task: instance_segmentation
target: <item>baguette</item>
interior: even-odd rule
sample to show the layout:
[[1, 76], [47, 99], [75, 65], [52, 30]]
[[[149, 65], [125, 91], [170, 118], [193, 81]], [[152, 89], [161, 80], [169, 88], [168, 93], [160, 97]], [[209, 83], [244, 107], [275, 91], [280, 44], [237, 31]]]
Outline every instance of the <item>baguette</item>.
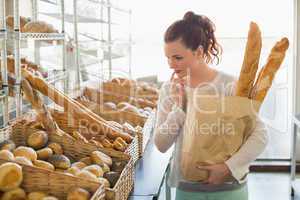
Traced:
[[289, 46], [289, 42], [287, 38], [283, 38], [275, 44], [271, 51], [271, 52], [268, 57], [267, 62], [263, 68], [261, 69], [257, 79], [252, 89], [249, 97], [252, 99], [262, 102], [271, 86], [276, 73], [278, 70], [284, 59], [285, 55], [286, 52]]
[[250, 28], [248, 34], [248, 38], [244, 55], [244, 59], [236, 89], [236, 96], [247, 97], [249, 96], [250, 90], [252, 87], [255, 79], [260, 57], [262, 42], [261, 33], [257, 24], [253, 22], [250, 23]]
[[22, 75], [31, 83], [32, 87], [36, 89], [46, 96], [47, 96], [51, 99], [57, 104], [65, 108], [69, 112], [73, 113], [75, 117], [79, 119], [83, 119], [87, 120], [89, 125], [95, 125], [101, 130], [97, 130], [98, 134], [107, 134], [110, 138], [114, 139], [118, 137], [122, 138], [127, 142], [131, 142], [133, 138], [128, 134], [117, 130], [109, 125], [104, 119], [97, 115], [87, 108], [61, 92], [51, 85], [48, 85], [44, 80], [39, 77], [34, 76], [32, 73], [25, 69], [22, 69]]

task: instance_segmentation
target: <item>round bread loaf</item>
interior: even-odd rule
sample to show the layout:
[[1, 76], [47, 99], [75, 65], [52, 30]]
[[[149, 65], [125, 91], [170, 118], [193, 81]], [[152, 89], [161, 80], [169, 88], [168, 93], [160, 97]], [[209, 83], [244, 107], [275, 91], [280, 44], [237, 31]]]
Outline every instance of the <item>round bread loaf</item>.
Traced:
[[90, 198], [90, 193], [86, 190], [82, 188], [75, 188], [71, 189], [68, 193], [67, 198], [67, 200], [89, 200]]
[[86, 170], [82, 170], [80, 171], [75, 175], [81, 178], [87, 179], [93, 181], [97, 181], [97, 177], [92, 173]]
[[27, 196], [28, 200], [42, 200], [45, 196], [46, 198], [47, 194], [43, 192], [30, 192]]
[[10, 161], [14, 161], [14, 157], [13, 153], [8, 150], [1, 150], [0, 153], [0, 159], [2, 159]]
[[51, 148], [47, 147], [42, 149], [41, 149], [37, 151], [37, 158], [40, 160], [46, 160], [53, 155], [53, 150]]
[[23, 179], [22, 168], [21, 166], [15, 163], [7, 162], [9, 163], [5, 163], [0, 166], [0, 190], [5, 192], [6, 191], [7, 191], [18, 188], [22, 182]]
[[57, 143], [51, 143], [47, 146], [50, 148], [51, 148], [54, 154], [58, 154], [59, 155], [63, 154], [63, 149], [61, 145]]
[[37, 158], [37, 153], [32, 148], [23, 146], [20, 146], [16, 148], [13, 152], [13, 153], [15, 157], [20, 156], [26, 157], [27, 158], [32, 161], [36, 160]]
[[55, 166], [55, 168], [63, 169], [67, 169], [71, 166], [71, 162], [70, 161], [66, 156], [62, 155], [53, 155], [51, 156], [50, 156], [48, 160], [51, 164]]
[[55, 168], [51, 163], [41, 160], [37, 160], [33, 162], [34, 165], [41, 168], [51, 170], [49, 171], [54, 171], [55, 169]]
[[20, 188], [16, 188], [16, 189], [11, 190], [4, 193], [1, 199], [2, 200], [26, 200], [27, 198], [26, 199], [26, 194], [24, 190]]
[[32, 133], [28, 136], [27, 141], [27, 145], [35, 149], [40, 149], [46, 146], [46, 145], [48, 141], [48, 134], [44, 131], [37, 131]]
[[93, 163], [97, 164], [101, 166], [103, 166], [103, 163], [108, 164], [106, 165], [111, 166], [112, 164], [112, 158], [105, 154], [99, 151], [95, 151], [91, 153], [91, 158], [93, 162]]
[[92, 173], [97, 177], [101, 177], [103, 176], [103, 172], [102, 168], [98, 165], [94, 165], [96, 164], [88, 166], [82, 169], [85, 170], [86, 170]]
[[16, 156], [14, 161], [20, 164], [28, 165], [29, 166], [33, 166], [33, 165], [32, 161], [27, 158], [28, 157], [20, 156]]

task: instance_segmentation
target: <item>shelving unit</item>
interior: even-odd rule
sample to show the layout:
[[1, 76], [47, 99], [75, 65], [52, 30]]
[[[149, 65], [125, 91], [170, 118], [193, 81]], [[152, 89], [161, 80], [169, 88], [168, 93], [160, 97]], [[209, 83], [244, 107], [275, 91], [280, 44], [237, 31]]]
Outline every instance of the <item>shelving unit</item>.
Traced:
[[2, 125], [3, 127], [7, 126], [9, 120], [8, 103], [8, 87], [7, 68], [7, 59], [6, 61], [7, 53], [6, 45], [7, 37], [7, 33], [5, 15], [5, 0], [0, 0], [0, 12], [2, 13], [0, 21], [0, 36], [1, 56], [1, 68], [2, 86], [0, 92], [0, 100], [2, 104], [3, 119], [3, 123]]
[[[66, 37], [65, 33], [64, 4], [64, 0], [60, 0], [61, 20], [61, 33], [20, 33], [20, 24], [19, 17], [20, 19], [19, 4], [19, 0], [14, 0], [14, 9], [13, 13], [14, 19], [14, 30], [9, 33], [9, 38], [14, 41], [14, 54], [16, 74], [16, 84], [15, 88], [16, 98], [16, 117], [20, 117], [22, 114], [22, 106], [23, 106], [20, 88], [21, 75], [20, 60], [21, 59], [20, 52], [20, 43], [24, 41], [27, 42], [31, 39], [34, 43], [34, 61], [36, 64], [40, 64], [40, 54], [41, 42], [45, 43], [50, 41], [54, 41], [58, 42], [59, 40], [62, 45], [62, 68], [61, 72], [56, 74], [52, 77], [48, 78], [47, 80], [53, 83], [59, 80], [64, 80], [64, 89], [66, 93], [68, 90], [68, 73], [67, 68], [65, 62], [65, 54], [66, 52], [65, 47], [65, 43]], [[31, 0], [32, 6], [32, 21], [38, 21], [38, 16], [39, 0]], [[54, 2], [49, 1], [44, 2], [53, 3]], [[54, 45], [49, 43], [46, 45]]]

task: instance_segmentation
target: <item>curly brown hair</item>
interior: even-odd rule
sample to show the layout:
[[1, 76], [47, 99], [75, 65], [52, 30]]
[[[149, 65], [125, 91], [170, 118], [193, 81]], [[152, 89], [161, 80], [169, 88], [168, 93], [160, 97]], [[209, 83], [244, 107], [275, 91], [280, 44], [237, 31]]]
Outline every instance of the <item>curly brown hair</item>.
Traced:
[[184, 14], [184, 18], [175, 22], [169, 26], [165, 33], [164, 38], [165, 43], [172, 42], [181, 39], [182, 43], [188, 48], [194, 51], [199, 47], [202, 46], [204, 53], [206, 63], [212, 63], [217, 60], [216, 64], [219, 64], [220, 60], [220, 57], [222, 53], [222, 48], [217, 41], [215, 35], [215, 26], [213, 22], [207, 17], [203, 15], [198, 15], [194, 13], [190, 11]]

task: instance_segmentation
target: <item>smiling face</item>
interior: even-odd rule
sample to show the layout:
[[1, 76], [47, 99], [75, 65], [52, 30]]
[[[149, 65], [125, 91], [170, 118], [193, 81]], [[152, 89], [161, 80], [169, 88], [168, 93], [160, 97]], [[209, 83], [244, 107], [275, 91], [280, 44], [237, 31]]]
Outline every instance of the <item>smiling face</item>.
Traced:
[[174, 40], [176, 41], [165, 43], [165, 44], [164, 48], [166, 57], [167, 57], [170, 68], [173, 69], [176, 74], [178, 78], [182, 78], [186, 76], [187, 74], [188, 69], [192, 69], [198, 66], [200, 62], [204, 61], [203, 60], [202, 51], [201, 49], [194, 51], [185, 47], [180, 40]]

